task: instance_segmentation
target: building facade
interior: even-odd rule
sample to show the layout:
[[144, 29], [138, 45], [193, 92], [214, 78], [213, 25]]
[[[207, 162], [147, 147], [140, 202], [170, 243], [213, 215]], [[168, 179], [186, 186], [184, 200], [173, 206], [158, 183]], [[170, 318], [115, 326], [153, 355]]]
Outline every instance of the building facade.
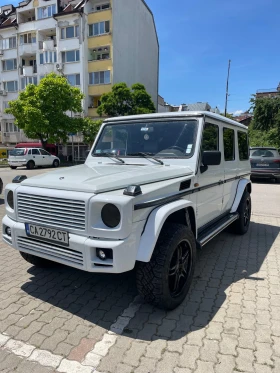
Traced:
[[[9, 101], [16, 99], [20, 91], [25, 89], [26, 85], [30, 83], [36, 84], [47, 74], [53, 72], [66, 76], [71, 85], [79, 87], [85, 96], [82, 104], [83, 108], [81, 115], [97, 118], [97, 109], [102, 94], [110, 91], [114, 83], [125, 82], [130, 86], [138, 82], [144, 84], [157, 108], [158, 96], [159, 45], [153, 15], [143, 0], [72, 0], [28, 0], [19, 3], [17, 7], [9, 5], [0, 7], [0, 105], [1, 139], [2, 144], [12, 145], [19, 142], [32, 141], [37, 139], [27, 139], [23, 133], [15, 126], [13, 117], [4, 113]], [[81, 142], [81, 136], [74, 136], [74, 144]], [[67, 151], [71, 151], [71, 145]]]

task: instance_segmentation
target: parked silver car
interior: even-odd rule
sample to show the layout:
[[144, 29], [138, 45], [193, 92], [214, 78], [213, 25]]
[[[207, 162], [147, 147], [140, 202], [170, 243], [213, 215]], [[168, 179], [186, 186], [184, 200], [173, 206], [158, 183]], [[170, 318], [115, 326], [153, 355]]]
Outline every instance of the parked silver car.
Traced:
[[270, 147], [251, 147], [250, 150], [251, 174], [251, 178], [260, 178], [275, 179], [276, 181], [280, 181], [280, 156], [279, 152], [276, 148]]

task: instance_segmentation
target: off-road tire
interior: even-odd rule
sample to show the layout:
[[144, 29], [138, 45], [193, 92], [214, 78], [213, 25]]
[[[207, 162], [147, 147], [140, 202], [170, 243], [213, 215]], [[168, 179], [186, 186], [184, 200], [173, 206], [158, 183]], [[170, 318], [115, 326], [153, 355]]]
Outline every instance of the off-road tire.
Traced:
[[35, 168], [35, 164], [34, 161], [28, 161], [27, 165], [26, 166], [27, 169], [31, 170]]
[[42, 268], [46, 268], [53, 267], [57, 265], [57, 263], [51, 261], [46, 259], [29, 254], [22, 252], [20, 252], [21, 256], [29, 263], [37, 267]]
[[[196, 258], [196, 244], [194, 236], [191, 229], [182, 224], [168, 223], [163, 226], [163, 227], [159, 237], [157, 243], [150, 261], [146, 263], [142, 262], [137, 262], [136, 273], [136, 279], [137, 287], [139, 292], [147, 302], [163, 309], [171, 310], [180, 305], [185, 298], [187, 294], [193, 277]], [[172, 296], [169, 285], [169, 274], [172, 258], [181, 241], [187, 242], [191, 254], [189, 275], [181, 293], [175, 297]]]
[[53, 163], [53, 167], [55, 168], [59, 167], [59, 161], [58, 160], [54, 160]]
[[13, 170], [17, 169], [17, 166], [11, 166], [9, 167]]
[[[245, 190], [241, 200], [238, 208], [237, 211], [239, 214], [239, 219], [235, 221], [232, 225], [232, 232], [239, 235], [244, 235], [248, 231], [250, 223], [251, 215], [251, 198], [250, 193], [246, 190]], [[247, 215], [248, 220], [245, 224], [246, 218], [245, 220], [245, 215], [247, 213], [248, 217]], [[245, 211], [248, 210], [248, 203], [249, 205], [249, 211]]]

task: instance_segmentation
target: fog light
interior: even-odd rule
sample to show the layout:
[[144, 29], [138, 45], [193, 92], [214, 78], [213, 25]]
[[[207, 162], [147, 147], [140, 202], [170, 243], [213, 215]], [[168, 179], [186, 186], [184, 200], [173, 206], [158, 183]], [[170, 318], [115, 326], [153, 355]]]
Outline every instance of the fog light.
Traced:
[[100, 249], [98, 249], [97, 252], [97, 256], [102, 260], [106, 260], [106, 255], [104, 251]]
[[11, 228], [10, 227], [6, 227], [5, 231], [8, 236], [11, 236]]

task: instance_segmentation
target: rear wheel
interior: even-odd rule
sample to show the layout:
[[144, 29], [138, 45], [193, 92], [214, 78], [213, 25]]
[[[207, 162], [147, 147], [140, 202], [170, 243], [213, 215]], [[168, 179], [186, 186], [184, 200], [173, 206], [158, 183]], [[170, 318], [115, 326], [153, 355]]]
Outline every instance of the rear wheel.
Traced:
[[42, 268], [46, 268], [55, 266], [57, 263], [51, 261], [46, 259], [42, 258], [29, 254], [22, 252], [20, 252], [21, 256], [29, 263], [37, 267]]
[[137, 286], [139, 292], [146, 301], [160, 308], [171, 310], [180, 305], [187, 295], [193, 277], [196, 257], [196, 245], [194, 236], [191, 230], [185, 225], [171, 223], [164, 226], [160, 235], [150, 262], [146, 263], [142, 262], [138, 262], [136, 274]]
[[53, 163], [53, 167], [55, 168], [59, 167], [59, 161], [58, 160], [54, 160]]
[[31, 169], [29, 170], [34, 169], [35, 165], [34, 161], [30, 161], [28, 162], [26, 167], [28, 168], [26, 169]]
[[232, 228], [233, 226], [233, 232], [240, 235], [243, 235], [248, 231], [250, 223], [251, 215], [251, 198], [250, 193], [246, 190], [243, 195], [241, 200], [237, 211], [239, 214], [239, 219], [234, 222]]
[[15, 169], [17, 169], [17, 167], [15, 166], [10, 166], [10, 168], [14, 170]]

